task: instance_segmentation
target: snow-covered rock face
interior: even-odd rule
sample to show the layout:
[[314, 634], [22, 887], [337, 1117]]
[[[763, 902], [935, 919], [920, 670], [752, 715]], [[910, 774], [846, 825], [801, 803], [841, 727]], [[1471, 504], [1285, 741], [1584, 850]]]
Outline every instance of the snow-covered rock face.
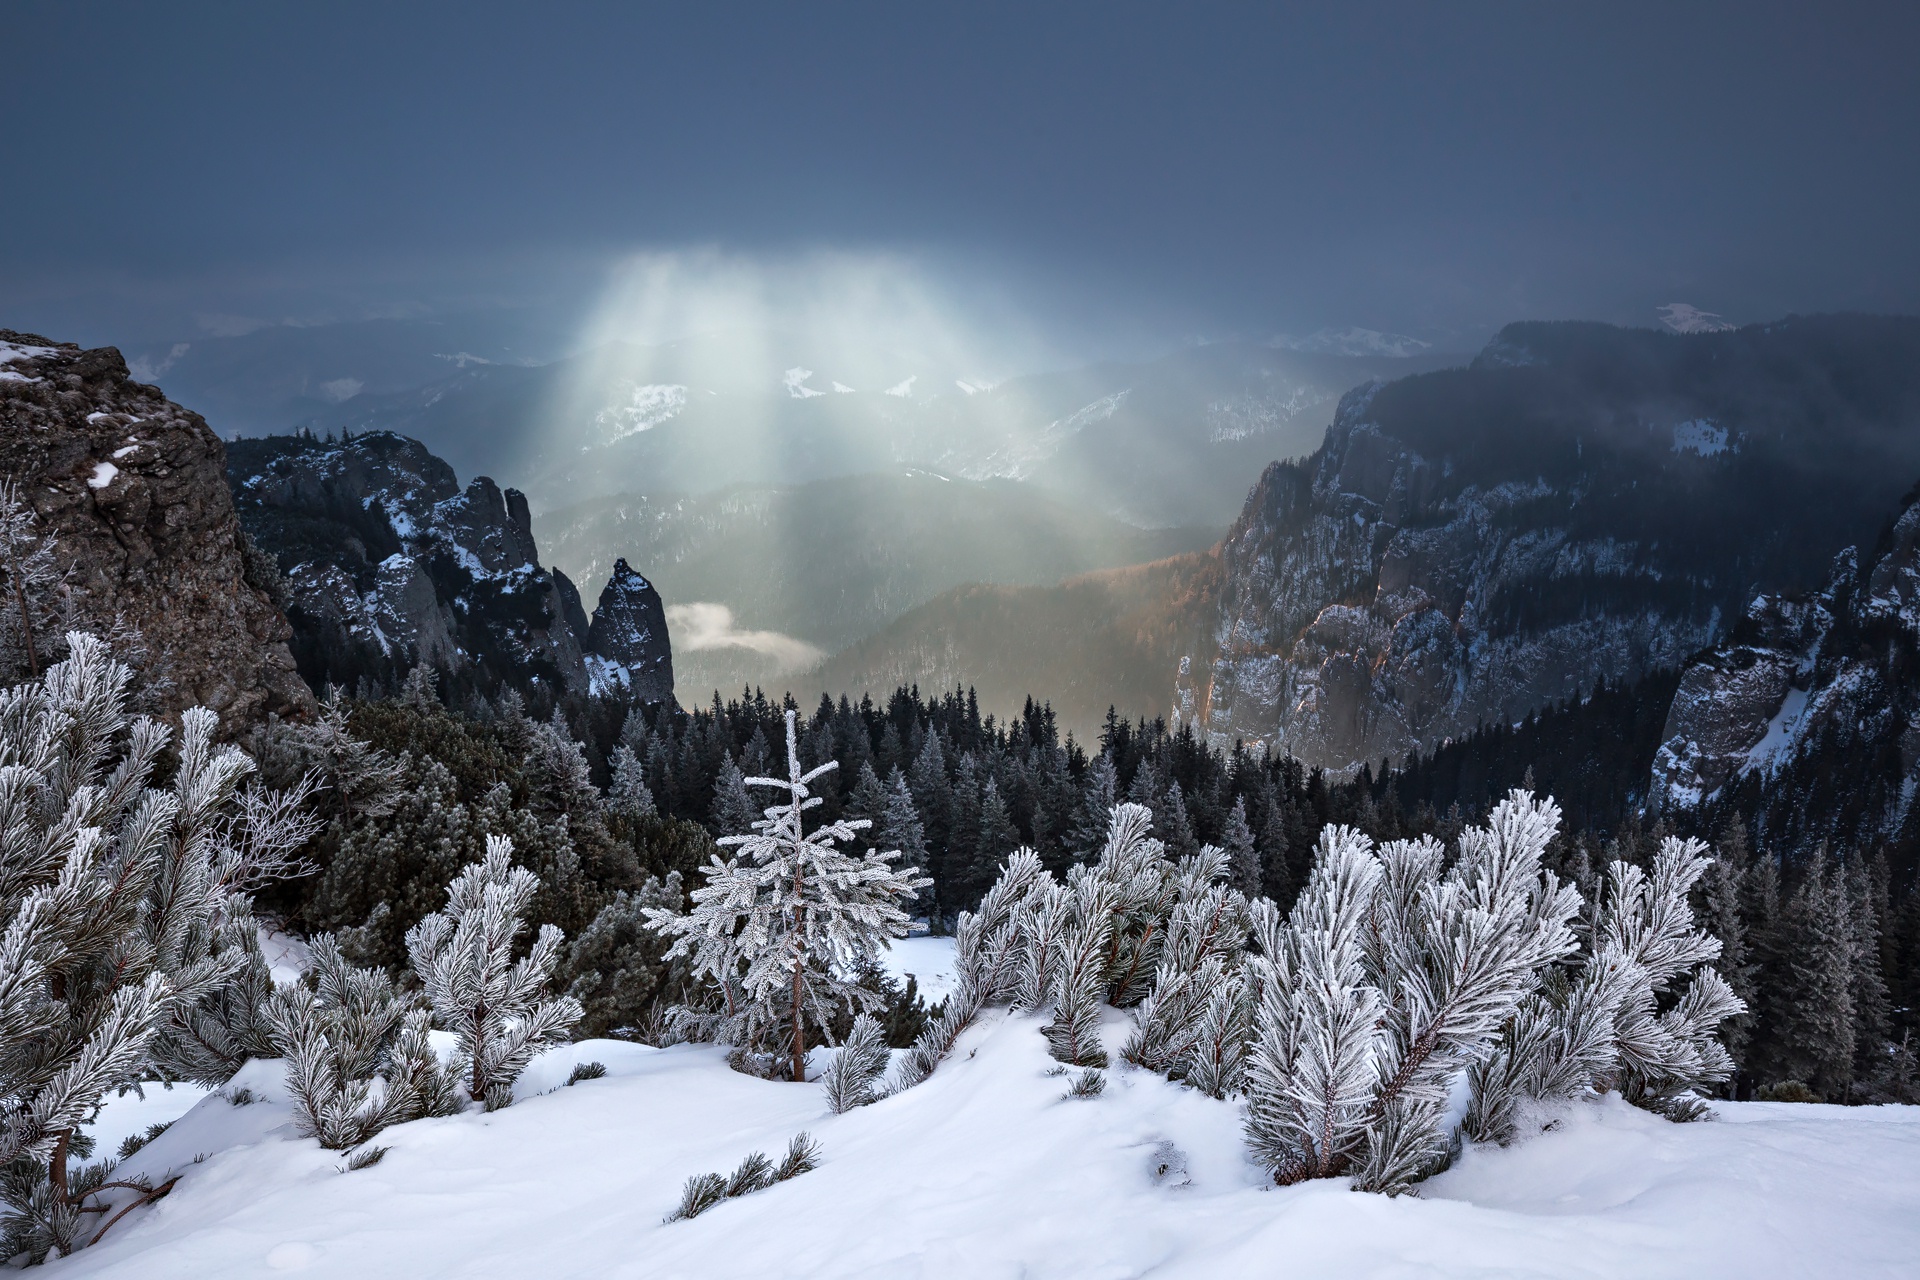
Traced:
[[248, 582], [239, 528], [223, 476], [223, 445], [201, 417], [167, 400], [159, 390], [133, 381], [117, 349], [88, 349], [0, 329], [0, 474], [16, 479], [44, 525], [58, 540], [57, 556], [90, 616], [118, 617], [141, 633], [148, 687], [163, 709], [172, 713], [199, 703], [218, 711], [229, 731], [239, 732], [268, 713], [299, 714], [312, 703], [288, 649], [288, 624], [262, 585]]
[[602, 592], [589, 629], [587, 661], [596, 692], [616, 687], [630, 690], [647, 702], [665, 700], [673, 697], [673, 674], [663, 603], [652, 584], [621, 557]]
[[[512, 683], [543, 682], [579, 692], [608, 680], [627, 686], [630, 662], [646, 677], [636, 686], [648, 700], [672, 697], [670, 651], [663, 619], [616, 655], [595, 655], [579, 593], [562, 572], [541, 568], [525, 496], [481, 476], [461, 490], [451, 468], [414, 439], [377, 431], [336, 443], [298, 436], [236, 441], [230, 453], [229, 477], [242, 520], [262, 545], [278, 557], [292, 600], [290, 612], [309, 679], [337, 678], [330, 668], [366, 660], [403, 667], [422, 661], [455, 671], [477, 664]], [[623, 590], [612, 593], [616, 613], [631, 610]]]
[[1915, 819], [1911, 800], [1920, 789], [1920, 665], [1920, 502], [1908, 506], [1864, 565], [1851, 548], [1837, 556], [1826, 589], [1797, 598], [1761, 595], [1731, 637], [1687, 666], [1669, 712], [1653, 772], [1650, 800], [1656, 807], [1690, 811], [1756, 788], [1761, 826], [1781, 849], [1821, 839], [1864, 841], [1897, 838]]
[[[1213, 641], [1183, 658], [1175, 685], [1175, 711], [1220, 744], [1261, 742], [1338, 771], [1432, 749], [1483, 724], [1516, 722], [1541, 707], [1680, 664], [1719, 638], [1758, 590], [1805, 590], [1823, 579], [1827, 559], [1850, 541], [1863, 541], [1920, 469], [1920, 377], [1913, 363], [1878, 363], [1892, 347], [1920, 361], [1920, 326], [1846, 319], [1685, 337], [1584, 325], [1511, 325], [1469, 369], [1427, 374], [1349, 392], [1320, 450], [1300, 462], [1271, 465], [1222, 545]], [[1684, 684], [1681, 695], [1723, 719], [1674, 749], [1668, 786], [1713, 789], [1765, 735], [1795, 661], [1764, 644], [1732, 665]], [[1885, 567], [1884, 609], [1920, 617], [1920, 557]]]

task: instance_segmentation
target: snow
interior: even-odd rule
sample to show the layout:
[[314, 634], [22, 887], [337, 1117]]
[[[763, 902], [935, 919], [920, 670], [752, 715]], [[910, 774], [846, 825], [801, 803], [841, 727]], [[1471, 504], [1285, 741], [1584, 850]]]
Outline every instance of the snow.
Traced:
[[596, 414], [595, 421], [602, 429], [603, 443], [610, 445], [629, 436], [650, 430], [678, 416], [685, 409], [688, 387], [678, 384], [643, 384], [625, 383], [627, 401], [608, 405]]
[[17, 361], [39, 359], [57, 355], [59, 350], [53, 347], [19, 344], [0, 340], [0, 365]]
[[902, 398], [911, 398], [913, 385], [917, 379], [917, 375], [911, 375], [901, 382], [884, 390], [884, 394]]
[[804, 385], [813, 375], [813, 371], [800, 367], [793, 367], [784, 372], [783, 383], [791, 398], [802, 399], [825, 395], [826, 393]]
[[1733, 330], [1736, 326], [1724, 320], [1716, 313], [1707, 312], [1687, 303], [1669, 303], [1657, 309], [1663, 324], [1675, 333], [1686, 334], [1721, 332]]
[[918, 990], [930, 1007], [950, 994], [956, 984], [954, 968], [954, 941], [952, 937], [919, 936], [895, 940], [884, 959], [884, 967], [891, 976], [903, 983], [910, 974], [917, 980]]
[[1715, 423], [1711, 419], [1700, 418], [1677, 423], [1673, 429], [1673, 452], [1692, 452], [1702, 457], [1712, 457], [1730, 451], [1729, 434], [1726, 428]]
[[855, 389], [847, 385], [834, 380], [831, 384], [833, 392], [841, 394], [851, 394], [855, 392]]
[[[271, 1099], [241, 1108], [212, 1095], [130, 1161], [123, 1172], [182, 1176], [174, 1192], [50, 1274], [212, 1280], [296, 1268], [311, 1276], [754, 1277], [1116, 1277], [1343, 1276], [1731, 1277], [1908, 1275], [1920, 1241], [1920, 1109], [1721, 1104], [1724, 1122], [1676, 1126], [1611, 1100], [1574, 1109], [1553, 1131], [1509, 1150], [1472, 1150], [1416, 1197], [1361, 1196], [1332, 1181], [1273, 1189], [1244, 1155], [1238, 1109], [1126, 1066], [1112, 1070], [1103, 1097], [1068, 1102], [1034, 1017], [988, 1013], [925, 1085], [840, 1117], [828, 1115], [820, 1088], [762, 1081], [727, 1070], [721, 1049], [589, 1040], [537, 1058], [505, 1111], [417, 1121], [380, 1135], [389, 1152], [377, 1166], [347, 1173], [342, 1156], [292, 1136], [276, 1063], [250, 1063], [232, 1084]], [[689, 1175], [730, 1170], [749, 1151], [778, 1155], [802, 1128], [823, 1146], [818, 1170], [682, 1222], [662, 1224]], [[573, 1064], [601, 1061], [609, 1076], [562, 1088]], [[1127, 1017], [1109, 1010], [1105, 1041], [1117, 1048]]]
[[117, 460], [123, 460], [139, 450], [140, 446], [137, 441], [128, 444], [114, 451], [112, 457]]
[[101, 490], [110, 485], [119, 473], [119, 468], [113, 463], [109, 461], [104, 461], [96, 464], [93, 472], [87, 481], [88, 487], [95, 490]]
[[1800, 719], [1809, 699], [1809, 691], [1789, 687], [1780, 707], [1769, 723], [1765, 735], [1748, 752], [1746, 768], [1771, 773], [1794, 746]]

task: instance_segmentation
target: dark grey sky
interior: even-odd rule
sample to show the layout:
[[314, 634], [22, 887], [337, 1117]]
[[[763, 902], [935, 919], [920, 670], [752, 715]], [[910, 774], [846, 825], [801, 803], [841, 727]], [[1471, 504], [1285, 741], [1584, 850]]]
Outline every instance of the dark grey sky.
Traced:
[[924, 255], [960, 279], [994, 283], [1064, 324], [1128, 315], [1170, 334], [1279, 331], [1354, 324], [1468, 341], [1512, 317], [1579, 316], [1650, 323], [1654, 305], [1680, 299], [1741, 321], [1822, 308], [1920, 309], [1920, 6], [1839, 4], [991, 5], [167, 4], [15, 0], [0, 12], [0, 324], [160, 329], [226, 310], [350, 315], [584, 292], [600, 259], [629, 249], [708, 245], [751, 256], [818, 247]]

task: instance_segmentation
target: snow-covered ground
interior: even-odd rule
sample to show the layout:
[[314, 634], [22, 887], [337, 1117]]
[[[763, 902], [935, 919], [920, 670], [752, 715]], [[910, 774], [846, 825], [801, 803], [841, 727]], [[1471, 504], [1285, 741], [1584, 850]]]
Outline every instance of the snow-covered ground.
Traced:
[[[409, 1123], [380, 1136], [391, 1152], [372, 1168], [342, 1173], [342, 1156], [291, 1136], [274, 1063], [251, 1063], [234, 1082], [270, 1099], [240, 1108], [214, 1094], [129, 1162], [129, 1171], [182, 1174], [176, 1191], [50, 1275], [232, 1278], [292, 1271], [339, 1277], [888, 1277], [1380, 1276], [1725, 1277], [1911, 1275], [1920, 1241], [1920, 1109], [1725, 1104], [1722, 1122], [1675, 1126], [1614, 1102], [1576, 1109], [1556, 1130], [1513, 1150], [1472, 1151], [1415, 1197], [1387, 1200], [1327, 1183], [1272, 1189], [1245, 1157], [1236, 1109], [1131, 1068], [1114, 1069], [1103, 1097], [1066, 1101], [1034, 1019], [994, 1012], [963, 1037], [953, 1057], [922, 1087], [841, 1117], [828, 1115], [820, 1088], [759, 1081], [727, 1070], [720, 1050], [692, 1045], [660, 1050], [605, 1040], [567, 1046], [535, 1061], [509, 1110]], [[682, 1222], [663, 1224], [689, 1174], [729, 1171], [750, 1150], [777, 1156], [802, 1128], [823, 1144], [818, 1170]], [[609, 1077], [557, 1089], [576, 1061], [605, 1063]], [[1110, 1012], [1106, 1040], [1117, 1048], [1126, 1018]]]
[[885, 959], [884, 967], [890, 975], [903, 984], [909, 975], [917, 980], [919, 993], [930, 1007], [946, 997], [955, 985], [954, 956], [954, 939], [949, 936], [922, 936], [895, 940]]

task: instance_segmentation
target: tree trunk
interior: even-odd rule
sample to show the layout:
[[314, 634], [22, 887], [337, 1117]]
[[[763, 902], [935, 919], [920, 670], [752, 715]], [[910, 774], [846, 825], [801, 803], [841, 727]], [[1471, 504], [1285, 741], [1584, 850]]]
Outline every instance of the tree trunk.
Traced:
[[[796, 936], [800, 939], [796, 948], [792, 984], [792, 1077], [795, 1082], [805, 1082], [805, 1049], [803, 999], [803, 975], [805, 960], [804, 928], [805, 906], [796, 907]], [[796, 891], [800, 882], [796, 876]]]
[[69, 1191], [67, 1161], [71, 1134], [71, 1130], [64, 1130], [60, 1134], [49, 1162], [49, 1180], [59, 1205], [64, 1206], [69, 1202]]

